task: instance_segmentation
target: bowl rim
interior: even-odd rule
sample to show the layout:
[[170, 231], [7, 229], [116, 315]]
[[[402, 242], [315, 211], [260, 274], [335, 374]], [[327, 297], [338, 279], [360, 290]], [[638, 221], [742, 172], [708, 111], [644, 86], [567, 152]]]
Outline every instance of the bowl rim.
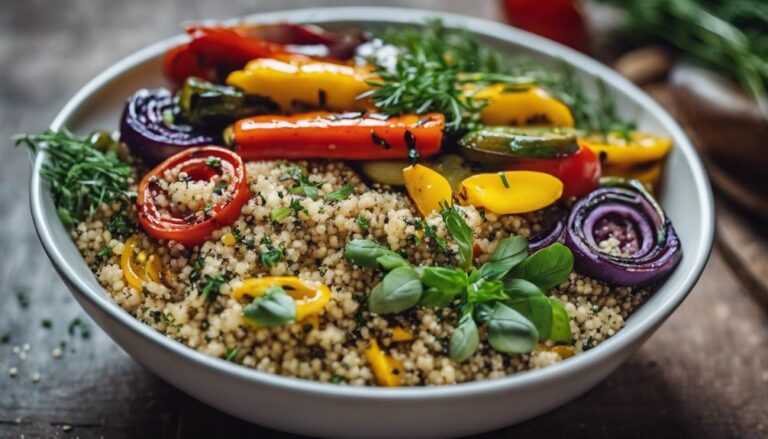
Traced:
[[[561, 58], [592, 76], [601, 78], [614, 89], [619, 89], [646, 111], [653, 113], [668, 131], [677, 148], [691, 166], [695, 193], [702, 205], [701, 219], [702, 229], [697, 239], [704, 244], [700, 253], [685, 255], [695, 260], [690, 271], [680, 280], [665, 300], [633, 326], [624, 328], [591, 350], [568, 360], [545, 368], [520, 372], [501, 378], [439, 386], [390, 388], [342, 386], [264, 372], [210, 356], [164, 336], [149, 326], [142, 323], [109, 299], [103, 288], [90, 288], [82, 279], [75, 276], [71, 261], [65, 258], [45, 218], [43, 205], [52, 201], [43, 195], [43, 183], [39, 171], [46, 157], [45, 152], [39, 153], [34, 159], [30, 182], [30, 205], [34, 224], [40, 240], [51, 261], [72, 290], [135, 335], [145, 339], [180, 357], [180, 361], [190, 361], [213, 372], [226, 374], [232, 378], [286, 391], [310, 393], [333, 398], [387, 400], [419, 400], [501, 393], [538, 385], [549, 380], [559, 380], [597, 366], [624, 348], [651, 335], [652, 331], [666, 319], [685, 298], [698, 280], [710, 255], [714, 232], [714, 203], [710, 185], [700, 158], [681, 128], [663, 108], [636, 86], [605, 65], [581, 53], [552, 41], [499, 22], [456, 14], [418, 9], [390, 7], [324, 7], [259, 13], [217, 22], [265, 22], [285, 20], [316, 23], [370, 21], [399, 25], [421, 24], [427, 18], [440, 16], [449, 27], [463, 27], [475, 34], [513, 43], [525, 49]], [[85, 84], [65, 105], [49, 127], [54, 130], [60, 129], [92, 95], [135, 66], [160, 55], [173, 46], [185, 41], [186, 36], [182, 34], [158, 42], [137, 51], [113, 64]]]

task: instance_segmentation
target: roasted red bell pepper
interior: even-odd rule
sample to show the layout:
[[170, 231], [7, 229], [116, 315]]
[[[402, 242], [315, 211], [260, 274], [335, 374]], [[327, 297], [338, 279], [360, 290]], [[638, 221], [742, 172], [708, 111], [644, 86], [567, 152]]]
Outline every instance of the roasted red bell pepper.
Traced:
[[347, 59], [352, 56], [355, 47], [364, 41], [363, 33], [332, 33], [315, 26], [309, 26], [290, 23], [279, 23], [264, 25], [242, 25], [231, 27], [189, 26], [186, 30], [191, 38], [190, 42], [176, 47], [167, 52], [164, 61], [164, 74], [177, 85], [181, 85], [190, 76], [200, 77], [213, 82], [222, 82], [230, 72], [242, 68], [250, 61], [254, 59], [288, 53], [307, 54], [338, 59]]
[[[193, 246], [202, 243], [217, 229], [234, 223], [239, 216], [242, 208], [251, 196], [242, 159], [236, 154], [224, 148], [210, 146], [189, 148], [167, 159], [144, 176], [139, 185], [137, 201], [139, 222], [143, 229], [151, 236], [158, 239], [174, 240], [186, 246]], [[173, 212], [161, 212], [156, 204], [155, 200], [163, 191], [157, 181], [164, 177], [165, 172], [180, 166], [180, 172], [185, 172], [192, 180], [210, 180], [221, 181], [222, 175], [227, 174], [229, 178], [226, 186], [220, 189], [225, 195], [226, 202], [222, 202], [205, 207], [201, 215], [194, 214], [181, 217], [173, 215]]]
[[405, 115], [388, 117], [380, 114], [312, 112], [288, 116], [254, 116], [237, 121], [225, 135], [225, 139], [244, 160], [277, 159], [318, 159], [371, 160], [433, 156], [440, 150], [445, 122], [443, 114]]
[[563, 197], [582, 197], [598, 187], [601, 171], [601, 166], [598, 156], [591, 150], [580, 143], [580, 149], [574, 153], [564, 157], [549, 159], [523, 159], [505, 167], [511, 170], [526, 170], [543, 172], [557, 177], [564, 184]]

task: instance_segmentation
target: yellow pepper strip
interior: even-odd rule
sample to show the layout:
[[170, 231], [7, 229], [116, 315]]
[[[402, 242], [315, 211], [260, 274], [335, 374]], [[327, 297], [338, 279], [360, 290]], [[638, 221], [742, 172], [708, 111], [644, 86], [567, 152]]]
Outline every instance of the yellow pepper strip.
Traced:
[[318, 314], [331, 299], [331, 293], [329, 288], [323, 284], [315, 289], [297, 277], [262, 277], [260, 278], [251, 278], [246, 280], [239, 286], [232, 291], [231, 295], [235, 300], [239, 300], [246, 295], [254, 298], [263, 295], [270, 287], [277, 286], [281, 287], [295, 300], [296, 308], [296, 321], [301, 321], [305, 318], [311, 315]]
[[162, 269], [161, 261], [159, 256], [153, 254], [149, 256], [144, 266], [144, 271], [146, 275], [146, 279], [150, 280], [157, 283], [161, 283], [162, 279], [161, 275]]
[[660, 183], [661, 178], [664, 165], [664, 161], [658, 161], [647, 165], [641, 165], [632, 167], [612, 166], [611, 165], [603, 166], [602, 170], [603, 176], [620, 177], [631, 179], [636, 179], [652, 189], [657, 187]]
[[471, 205], [485, 208], [496, 214], [516, 214], [536, 211], [553, 203], [561, 197], [563, 189], [563, 183], [557, 178], [545, 173], [530, 171], [504, 171], [506, 172], [478, 174], [464, 180], [461, 184], [458, 194], [459, 201], [463, 205]]
[[138, 245], [138, 237], [132, 236], [126, 240], [123, 247], [120, 264], [126, 281], [129, 285], [138, 291], [142, 290], [144, 271], [142, 267], [138, 265], [134, 254], [135, 250]]
[[153, 254], [148, 256], [146, 252], [142, 251], [136, 256], [135, 251], [139, 244], [138, 237], [132, 236], [125, 241], [123, 248], [120, 263], [126, 282], [132, 287], [141, 293], [144, 282], [153, 282], [162, 283], [162, 269], [161, 260], [159, 256]]
[[393, 342], [404, 342], [413, 340], [414, 338], [413, 334], [401, 327], [395, 327], [391, 329], [391, 334], [392, 332], [391, 338]]
[[405, 185], [408, 192], [422, 216], [427, 217], [431, 212], [442, 209], [440, 205], [451, 204], [452, 196], [452, 191], [451, 186], [447, 179], [437, 172], [423, 165], [416, 164], [403, 169], [403, 176]]
[[288, 113], [293, 112], [307, 111], [307, 107], [338, 111], [367, 110], [371, 104], [366, 100], [358, 100], [357, 96], [371, 89], [365, 81], [374, 77], [366, 68], [313, 60], [305, 57], [290, 57], [283, 59], [262, 58], [249, 62], [244, 69], [232, 72], [226, 80], [227, 84], [238, 88], [247, 94], [268, 97], [280, 106], [281, 110]]
[[599, 155], [603, 164], [608, 165], [619, 165], [626, 166], [661, 160], [668, 154], [672, 146], [671, 138], [653, 136], [643, 132], [633, 131], [627, 140], [615, 134], [610, 134], [605, 138], [591, 136], [581, 140], [593, 151]]
[[488, 105], [480, 111], [481, 121], [487, 125], [542, 125], [568, 127], [574, 126], [574, 119], [568, 107], [542, 89], [533, 87], [525, 90], [505, 90], [504, 85], [498, 84], [482, 89], [471, 97], [476, 100], [488, 100]]
[[404, 372], [404, 368], [402, 362], [387, 355], [380, 349], [376, 339], [370, 339], [370, 345], [365, 351], [365, 355], [368, 361], [376, 382], [379, 386], [394, 387], [399, 386]]

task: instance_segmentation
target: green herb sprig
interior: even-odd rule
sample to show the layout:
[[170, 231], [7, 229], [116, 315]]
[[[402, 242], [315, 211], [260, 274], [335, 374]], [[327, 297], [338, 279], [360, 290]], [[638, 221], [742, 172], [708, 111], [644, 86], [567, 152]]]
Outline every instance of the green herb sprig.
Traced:
[[501, 240], [487, 262], [478, 268], [473, 267], [473, 236], [460, 210], [454, 207], [447, 207], [441, 212], [448, 231], [459, 250], [460, 267], [412, 266], [402, 256], [371, 240], [352, 240], [345, 247], [345, 258], [357, 266], [386, 271], [383, 280], [372, 289], [368, 299], [368, 311], [375, 314], [400, 313], [416, 306], [440, 308], [454, 306], [460, 310], [460, 317], [449, 343], [449, 356], [459, 363], [471, 357], [480, 346], [479, 324], [488, 327], [488, 342], [495, 350], [512, 353], [527, 353], [533, 350], [537, 342], [549, 339], [558, 342], [569, 342], [571, 338], [569, 318], [562, 303], [543, 294], [567, 279], [573, 268], [573, 255], [567, 247], [557, 243], [528, 255], [528, 242], [525, 237], [517, 236]]
[[93, 217], [99, 205], [103, 203], [130, 202], [135, 195], [128, 190], [128, 182], [132, 172], [129, 165], [121, 160], [112, 149], [98, 149], [92, 141], [96, 136], [77, 137], [65, 129], [55, 132], [50, 130], [38, 135], [19, 135], [15, 137], [16, 145], [24, 145], [32, 151], [45, 150], [49, 156], [49, 160], [41, 167], [41, 177], [49, 183], [58, 215], [66, 227], [71, 227], [79, 222]]
[[559, 70], [537, 64], [521, 57], [512, 60], [482, 44], [465, 30], [447, 29], [441, 20], [430, 20], [421, 28], [402, 28], [387, 30], [376, 36], [385, 43], [396, 47], [398, 52], [394, 59], [370, 59], [377, 67], [378, 79], [369, 81], [374, 88], [359, 97], [370, 97], [379, 111], [390, 114], [440, 112], [446, 116], [446, 130], [461, 132], [481, 128], [479, 113], [487, 105], [485, 101], [469, 98], [472, 90], [478, 90], [492, 84], [503, 84], [510, 89], [523, 89], [533, 86], [540, 86], [551, 92], [572, 110], [577, 128], [593, 133], [622, 132], [633, 128], [633, 124], [623, 120], [616, 112], [612, 95], [605, 84], [598, 81], [597, 96], [593, 98], [586, 94], [572, 67], [563, 62]]

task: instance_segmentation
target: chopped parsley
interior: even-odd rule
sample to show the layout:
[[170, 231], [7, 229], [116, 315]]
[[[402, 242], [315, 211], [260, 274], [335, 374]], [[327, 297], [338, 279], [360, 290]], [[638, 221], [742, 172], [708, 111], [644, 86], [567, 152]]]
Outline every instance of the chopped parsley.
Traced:
[[29, 307], [30, 302], [29, 295], [29, 290], [25, 288], [19, 288], [16, 292], [16, 296], [19, 304], [21, 308], [25, 309]]
[[274, 247], [270, 239], [266, 236], [262, 238], [261, 243], [266, 247], [266, 251], [262, 252], [260, 256], [260, 259], [263, 265], [267, 267], [271, 267], [280, 260], [284, 257], [285, 253], [283, 248], [279, 247]]
[[95, 256], [99, 259], [103, 259], [112, 255], [112, 248], [106, 245], [104, 245]]
[[0, 334], [0, 344], [5, 344], [9, 342], [11, 337], [9, 332], [2, 332], [4, 333]]
[[356, 225], [359, 227], [364, 234], [367, 234], [369, 229], [370, 223], [370, 221], [361, 214], [358, 214], [355, 220]]
[[231, 349], [227, 349], [225, 356], [225, 360], [230, 362], [234, 360], [235, 360], [236, 357], [239, 351], [239, 348], [229, 348]]
[[329, 202], [338, 201], [336, 202], [342, 201], [348, 198], [352, 194], [354, 189], [352, 185], [346, 184], [340, 189], [332, 192], [326, 195], [323, 199], [327, 202]]
[[205, 281], [202, 288], [201, 295], [207, 301], [212, 301], [218, 296], [220, 288], [224, 284], [229, 280], [226, 276], [221, 274], [213, 275], [208, 275], [204, 275]]
[[52, 322], [51, 320], [46, 318], [45, 320], [44, 318], [41, 322], [42, 327], [48, 329], [52, 328]]
[[220, 168], [222, 165], [221, 159], [217, 157], [210, 156], [205, 160], [205, 164], [210, 167], [216, 168]]
[[129, 235], [132, 227], [126, 215], [122, 213], [114, 213], [110, 218], [107, 224], [107, 228], [110, 233], [114, 239], [122, 240]]
[[68, 334], [74, 337], [79, 328], [80, 335], [82, 339], [89, 339], [91, 335], [89, 323], [77, 317], [70, 322], [68, 326]]
[[283, 178], [285, 180], [294, 180], [294, 186], [288, 190], [290, 193], [296, 195], [302, 195], [314, 200], [318, 199], [319, 193], [319, 188], [322, 183], [312, 182], [308, 177], [304, 175], [302, 169], [298, 166], [293, 165], [289, 168]]

